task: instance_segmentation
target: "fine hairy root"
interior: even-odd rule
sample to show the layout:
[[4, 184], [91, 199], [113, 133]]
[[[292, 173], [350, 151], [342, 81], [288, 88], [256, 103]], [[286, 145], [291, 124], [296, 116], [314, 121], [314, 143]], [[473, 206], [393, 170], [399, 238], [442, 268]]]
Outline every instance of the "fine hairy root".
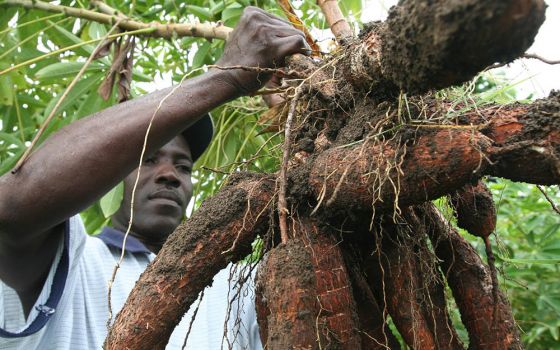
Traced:
[[[448, 315], [445, 301], [442, 276], [434, 268], [434, 257], [425, 244], [425, 236], [420, 227], [415, 224], [415, 218], [409, 219], [413, 215], [408, 209], [396, 224], [389, 216], [377, 227], [378, 233], [375, 238], [379, 240], [372, 253], [367, 255], [364, 265], [369, 284], [379, 300], [383, 300], [384, 304], [394, 323], [407, 345], [414, 349], [465, 349], [457, 335]], [[412, 231], [413, 227], [419, 231]]]
[[346, 260], [346, 264], [351, 267], [350, 276], [352, 283], [352, 288], [357, 307], [360, 328], [359, 330], [363, 349], [370, 349], [375, 350], [388, 349], [395, 350], [401, 348], [399, 342], [392, 332], [387, 323], [387, 318], [374, 294], [369, 286], [363, 271], [363, 267], [355, 261], [350, 261]]
[[[415, 124], [403, 129], [403, 137], [383, 143], [365, 140], [359, 144], [343, 147], [333, 147], [321, 153], [313, 160], [308, 182], [318, 198], [323, 197], [330, 198], [337, 191], [335, 206], [339, 208], [372, 207], [390, 210], [397, 198], [401, 207], [421, 203], [452, 192], [468, 183], [475, 182], [483, 175], [493, 175], [513, 180], [547, 185], [560, 183], [560, 119], [560, 94], [556, 93], [531, 105], [490, 106], [478, 111], [465, 114], [459, 117], [456, 124], [444, 125]], [[386, 160], [399, 159], [398, 153], [407, 152], [398, 167]], [[492, 229], [492, 209], [489, 209], [485, 231]], [[426, 108], [437, 110], [436, 104], [430, 104]]]

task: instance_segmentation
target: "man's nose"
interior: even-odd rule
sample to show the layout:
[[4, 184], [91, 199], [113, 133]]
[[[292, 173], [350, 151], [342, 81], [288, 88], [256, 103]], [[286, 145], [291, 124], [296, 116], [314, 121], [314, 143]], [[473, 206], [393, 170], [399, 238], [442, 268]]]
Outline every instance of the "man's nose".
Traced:
[[158, 166], [156, 177], [156, 183], [175, 187], [179, 187], [181, 183], [177, 170], [173, 164], [169, 162], [161, 162]]

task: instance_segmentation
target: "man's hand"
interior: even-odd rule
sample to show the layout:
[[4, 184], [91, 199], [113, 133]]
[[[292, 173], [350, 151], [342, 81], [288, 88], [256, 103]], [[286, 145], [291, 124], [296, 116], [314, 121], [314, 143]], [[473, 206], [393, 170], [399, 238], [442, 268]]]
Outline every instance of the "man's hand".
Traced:
[[[289, 23], [256, 7], [247, 7], [234, 31], [230, 35], [222, 56], [217, 65], [223, 67], [240, 66], [256, 68], [276, 68], [283, 67], [287, 56], [298, 53], [309, 54], [310, 50], [303, 33], [295, 28]], [[242, 94], [247, 94], [255, 91], [262, 87], [270, 77], [270, 74], [240, 69], [227, 70], [226, 82], [234, 86]]]
[[[262, 97], [264, 101], [269, 108], [272, 108], [277, 105], [285, 101], [284, 93], [274, 93], [272, 94], [263, 95]], [[279, 89], [282, 85], [282, 78], [277, 74], [273, 74], [272, 76], [265, 85], [266, 88], [271, 89]]]

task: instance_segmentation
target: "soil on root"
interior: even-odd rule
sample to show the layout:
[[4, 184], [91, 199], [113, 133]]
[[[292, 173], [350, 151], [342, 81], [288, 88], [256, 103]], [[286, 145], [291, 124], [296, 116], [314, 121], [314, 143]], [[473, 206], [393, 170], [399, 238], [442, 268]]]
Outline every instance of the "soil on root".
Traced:
[[560, 90], [556, 90], [551, 92], [548, 98], [540, 99], [531, 104], [524, 119], [524, 124], [523, 133], [512, 139], [511, 142], [515, 142], [519, 140], [538, 139], [547, 134], [560, 131]]
[[285, 244], [281, 244], [266, 254], [259, 268], [257, 276], [257, 304], [259, 308], [257, 312], [258, 321], [261, 326], [265, 325], [268, 328], [260, 333], [268, 338], [262, 339], [264, 345], [269, 349], [316, 348], [315, 317], [318, 312], [316, 302], [315, 277], [311, 263], [311, 257], [301, 241], [291, 240]]
[[496, 223], [496, 210], [492, 195], [489, 189], [485, 186], [483, 182], [479, 181], [476, 185], [468, 184], [454, 194], [450, 198], [450, 202], [454, 210], [458, 226], [466, 230], [471, 234], [475, 236], [485, 238], [495, 231]]
[[524, 52], [530, 45], [544, 18], [544, 10], [542, 2], [513, 0], [503, 1], [483, 1], [475, 0], [426, 2], [413, 0], [401, 0], [398, 5], [392, 8], [380, 34], [382, 45], [382, 65], [384, 74], [390, 77], [398, 85], [408, 91], [425, 91], [430, 88], [439, 88], [466, 81], [483, 68], [495, 62], [509, 62]]

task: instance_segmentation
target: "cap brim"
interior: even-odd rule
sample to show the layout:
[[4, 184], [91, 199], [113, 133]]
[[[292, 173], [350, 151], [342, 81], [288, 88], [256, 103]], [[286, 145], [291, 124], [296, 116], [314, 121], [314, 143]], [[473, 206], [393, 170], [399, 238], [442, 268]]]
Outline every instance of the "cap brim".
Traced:
[[209, 114], [206, 114], [182, 133], [190, 147], [193, 159], [194, 162], [202, 155], [209, 145], [211, 141], [213, 134], [214, 129], [212, 120]]

